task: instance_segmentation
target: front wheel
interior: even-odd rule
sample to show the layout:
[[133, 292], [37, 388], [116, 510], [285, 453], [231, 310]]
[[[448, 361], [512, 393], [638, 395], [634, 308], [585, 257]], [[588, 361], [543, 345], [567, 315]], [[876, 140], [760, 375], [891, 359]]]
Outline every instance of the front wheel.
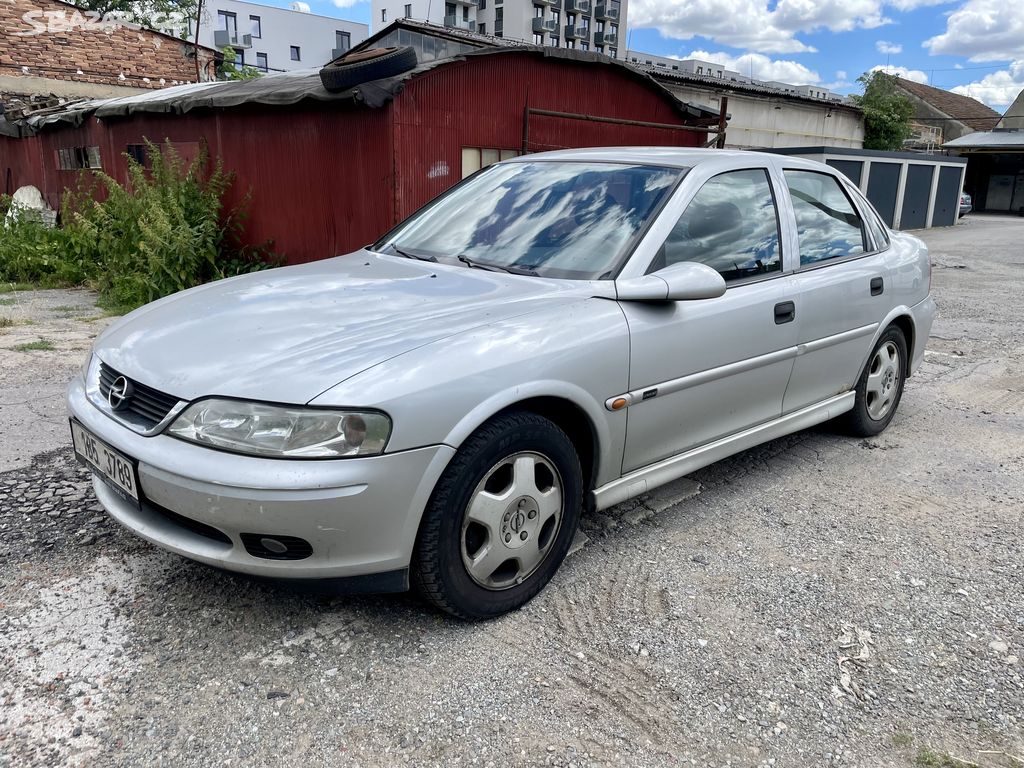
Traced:
[[413, 583], [430, 602], [447, 612], [464, 619], [490, 619], [519, 607], [534, 597], [550, 580], [565, 557], [577, 529], [582, 503], [582, 470], [573, 444], [559, 426], [536, 414], [521, 412], [500, 415], [480, 428], [467, 440], [442, 476], [425, 512], [412, 562]]
[[886, 330], [878, 341], [857, 383], [855, 404], [852, 410], [846, 414], [845, 425], [851, 433], [858, 436], [867, 437], [879, 434], [888, 426], [894, 416], [903, 392], [907, 362], [907, 346], [903, 332], [893, 325]]

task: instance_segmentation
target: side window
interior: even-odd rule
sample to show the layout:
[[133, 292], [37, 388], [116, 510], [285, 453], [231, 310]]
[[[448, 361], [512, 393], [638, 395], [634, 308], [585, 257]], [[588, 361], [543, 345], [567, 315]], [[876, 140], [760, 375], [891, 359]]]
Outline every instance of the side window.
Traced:
[[690, 202], [659, 251], [648, 272], [681, 262], [701, 262], [717, 270], [728, 281], [780, 271], [782, 266], [777, 211], [766, 169], [751, 169], [723, 173], [707, 181]]
[[867, 248], [863, 222], [837, 180], [829, 174], [811, 171], [785, 170], [785, 174], [795, 214], [799, 240], [800, 266], [815, 264], [830, 259], [841, 258], [866, 252]]

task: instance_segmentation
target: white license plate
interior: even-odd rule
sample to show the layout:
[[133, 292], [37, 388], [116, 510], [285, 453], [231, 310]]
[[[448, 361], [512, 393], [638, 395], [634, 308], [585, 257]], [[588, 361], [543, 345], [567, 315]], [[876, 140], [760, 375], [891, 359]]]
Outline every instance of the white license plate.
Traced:
[[134, 462], [115, 450], [84, 428], [77, 421], [71, 420], [71, 429], [74, 448], [77, 457], [110, 485], [125, 499], [137, 505], [139, 504], [137, 473]]

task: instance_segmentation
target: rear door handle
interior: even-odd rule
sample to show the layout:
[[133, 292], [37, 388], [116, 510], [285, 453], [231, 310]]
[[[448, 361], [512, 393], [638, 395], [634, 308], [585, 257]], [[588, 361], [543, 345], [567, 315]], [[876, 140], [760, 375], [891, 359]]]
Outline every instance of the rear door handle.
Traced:
[[884, 291], [884, 281], [882, 277], [875, 277], [870, 280], [870, 292], [872, 296], [881, 295]]
[[783, 324], [791, 322], [795, 319], [795, 304], [792, 300], [776, 304], [774, 308], [774, 316], [775, 324]]

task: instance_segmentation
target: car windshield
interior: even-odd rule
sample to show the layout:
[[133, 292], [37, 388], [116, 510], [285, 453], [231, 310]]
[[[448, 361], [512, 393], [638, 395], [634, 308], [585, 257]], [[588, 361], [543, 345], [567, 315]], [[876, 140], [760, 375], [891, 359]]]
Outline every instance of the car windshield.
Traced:
[[458, 261], [469, 266], [559, 278], [591, 280], [612, 278], [622, 260], [683, 174], [685, 169], [623, 164], [544, 161], [521, 161], [493, 166], [470, 178], [406, 221], [374, 247], [413, 258]]

